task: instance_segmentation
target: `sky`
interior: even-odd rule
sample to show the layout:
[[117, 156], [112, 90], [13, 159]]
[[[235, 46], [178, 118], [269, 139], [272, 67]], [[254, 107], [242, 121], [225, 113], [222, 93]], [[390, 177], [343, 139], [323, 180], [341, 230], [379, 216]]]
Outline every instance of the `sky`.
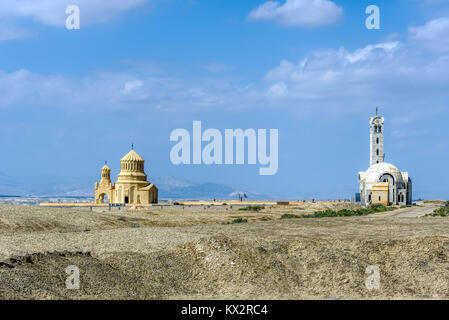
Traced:
[[[414, 198], [448, 199], [449, 110], [449, 0], [387, 0], [383, 1], [323, 0], [226, 0], [0, 0], [0, 173], [10, 179], [20, 179], [34, 185], [81, 180], [91, 187], [100, 176], [100, 169], [106, 159], [115, 178], [119, 170], [119, 161], [132, 147], [146, 160], [146, 169], [149, 179], [168, 176], [194, 181], [218, 183], [288, 199], [325, 199], [348, 198], [358, 191], [357, 173], [369, 168], [369, 119], [378, 107], [385, 120], [385, 160], [408, 172], [414, 183]], [[192, 132], [192, 121], [201, 121], [204, 129], [279, 129], [279, 162], [277, 174], [269, 176], [259, 176], [259, 165], [174, 165], [170, 160], [170, 132], [181, 127]], [[74, 4], [80, 8], [80, 30], [66, 29], [66, 6]], [[370, 4], [380, 8], [380, 29], [366, 29], [366, 10]]]

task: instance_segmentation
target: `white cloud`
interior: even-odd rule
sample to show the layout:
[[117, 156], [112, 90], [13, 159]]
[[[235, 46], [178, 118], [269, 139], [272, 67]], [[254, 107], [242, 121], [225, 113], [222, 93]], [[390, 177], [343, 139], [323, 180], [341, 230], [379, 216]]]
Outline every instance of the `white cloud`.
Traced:
[[270, 97], [281, 97], [286, 95], [288, 89], [285, 83], [283, 82], [278, 82], [274, 84], [269, 88], [268, 95]]
[[143, 87], [143, 82], [139, 80], [136, 80], [132, 81], [126, 82], [122, 91], [122, 93], [127, 94], [129, 94], [137, 90], [142, 87]]
[[235, 85], [221, 77], [214, 79], [209, 76], [190, 78], [185, 76], [175, 78], [164, 75], [154, 75], [150, 72], [135, 71], [133, 67], [111, 72], [96, 72], [80, 78], [73, 78], [58, 74], [47, 75], [34, 73], [28, 70], [20, 70], [8, 73], [0, 71], [0, 108], [7, 108], [19, 106], [52, 106], [56, 108], [73, 108], [80, 110], [124, 109], [136, 106], [144, 106], [154, 110], [158, 109], [167, 112], [186, 112], [195, 108], [225, 108], [231, 111], [246, 108], [293, 108], [316, 107], [322, 109], [334, 107], [347, 111], [365, 106], [388, 105], [399, 107], [443, 107], [442, 103], [448, 99], [447, 87], [449, 87], [449, 57], [442, 56], [431, 59], [416, 53], [407, 43], [385, 42], [366, 46], [352, 51], [342, 48], [314, 52], [296, 62], [282, 60], [278, 66], [267, 72], [263, 81], [248, 85]]
[[449, 56], [442, 54], [425, 54], [421, 47], [412, 45], [408, 42], [390, 41], [371, 44], [350, 51], [343, 47], [313, 52], [303, 57], [296, 62], [284, 60], [276, 67], [266, 72], [265, 78], [250, 84], [241, 84], [242, 80], [234, 76], [230, 78], [207, 76], [192, 76], [175, 73], [176, 77], [166, 76], [170, 72], [162, 69], [155, 73], [152, 67], [144, 69], [128, 62], [124, 64], [124, 70], [92, 73], [80, 78], [73, 78], [58, 74], [39, 74], [26, 70], [20, 70], [8, 73], [0, 71], [0, 109], [18, 106], [51, 106], [63, 108], [91, 109], [114, 108], [121, 109], [137, 106], [144, 106], [154, 110], [181, 112], [198, 108], [238, 110], [245, 108], [289, 108], [293, 110], [314, 107], [324, 109], [332, 107], [347, 111], [365, 106], [371, 107], [388, 105], [400, 108], [447, 108], [449, 80]]
[[449, 18], [440, 18], [429, 21], [425, 25], [416, 27], [409, 27], [409, 35], [410, 39], [416, 42], [422, 43], [426, 48], [436, 51], [449, 51]]
[[283, 26], [318, 26], [331, 24], [337, 21], [342, 15], [343, 9], [330, 0], [286, 0], [286, 2], [282, 4], [274, 1], [267, 1], [257, 8], [250, 12], [249, 19], [260, 20], [274, 21]]
[[55, 74], [49, 75], [35, 73], [25, 69], [8, 73], [0, 71], [0, 109], [18, 107], [33, 107], [50, 106], [56, 108], [75, 109], [79, 111], [114, 109], [125, 109], [135, 106], [145, 106], [153, 109], [157, 108], [166, 111], [187, 111], [192, 108], [215, 107], [242, 107], [242, 103], [250, 92], [250, 88], [232, 86], [228, 83], [211, 79], [194, 80], [163, 77], [156, 77], [149, 74], [136, 73], [132, 69], [119, 72], [97, 72], [79, 79], [70, 78], [64, 75]]
[[[276, 97], [273, 93], [285, 86], [289, 90], [280, 90], [283, 103], [288, 97], [293, 104], [309, 104], [314, 103], [323, 107], [327, 105], [343, 105], [348, 102], [354, 105], [355, 103], [375, 105], [380, 102], [390, 101], [398, 101], [402, 104], [408, 102], [412, 106], [419, 99], [429, 98], [437, 99], [448, 95], [445, 87], [449, 86], [449, 58], [442, 56], [431, 60], [421, 57], [415, 57], [416, 52], [409, 52], [410, 48], [405, 44], [397, 42], [389, 42], [369, 45], [351, 52], [342, 47], [337, 50], [316, 51], [297, 63], [284, 60], [275, 68], [267, 72], [265, 79], [267, 85], [266, 89], [269, 96]], [[279, 87], [280, 82], [283, 86]]]
[[0, 23], [0, 42], [17, 39], [24, 38], [30, 35], [30, 32], [23, 29], [10, 24], [4, 23]]
[[102, 22], [111, 18], [122, 12], [139, 6], [149, 1], [147, 0], [58, 0], [22, 0], [12, 1], [0, 0], [0, 17], [4, 19], [19, 18], [31, 18], [39, 22], [50, 25], [59, 26], [63, 26], [67, 17], [65, 10], [68, 5], [77, 5], [80, 9], [80, 15], [81, 25], [96, 22]]
[[376, 49], [382, 49], [377, 51], [378, 54], [383, 55], [392, 52], [399, 47], [399, 42], [395, 41], [397, 42], [392, 42], [380, 43], [373, 45], [369, 45], [363, 48], [357, 50], [352, 54], [348, 53], [345, 58], [350, 62], [348, 63], [353, 63], [366, 60], [372, 58], [375, 53], [376, 55]]

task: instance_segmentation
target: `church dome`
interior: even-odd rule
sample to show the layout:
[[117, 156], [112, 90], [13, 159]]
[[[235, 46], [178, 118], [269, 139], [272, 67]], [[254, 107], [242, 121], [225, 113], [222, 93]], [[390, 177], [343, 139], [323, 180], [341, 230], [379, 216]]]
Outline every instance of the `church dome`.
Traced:
[[395, 183], [403, 182], [403, 178], [402, 174], [398, 168], [391, 164], [383, 162], [384, 163], [380, 163], [372, 165], [366, 172], [362, 173], [361, 178], [367, 183], [371, 183], [380, 182], [381, 176], [388, 175], [394, 178]]
[[138, 154], [133, 150], [132, 150], [126, 154], [121, 160], [122, 161], [144, 161], [144, 159]]
[[144, 159], [138, 154], [133, 150], [129, 151], [121, 160], [121, 170], [119, 174], [119, 180], [123, 182], [123, 179], [136, 179], [146, 181], [146, 176], [144, 170]]

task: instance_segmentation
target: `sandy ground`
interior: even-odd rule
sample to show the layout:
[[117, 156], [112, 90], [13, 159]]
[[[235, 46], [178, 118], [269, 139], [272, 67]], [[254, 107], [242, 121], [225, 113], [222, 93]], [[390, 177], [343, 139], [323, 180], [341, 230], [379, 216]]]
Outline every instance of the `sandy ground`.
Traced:
[[[422, 217], [438, 207], [438, 203], [421, 203], [420, 206], [362, 217], [307, 219], [280, 219], [283, 213], [304, 214], [327, 208], [341, 209], [354, 206], [347, 203], [307, 203], [294, 206], [269, 207], [260, 212], [239, 211], [233, 206], [156, 208], [142, 210], [110, 211], [104, 208], [90, 209], [31, 207], [0, 205], [0, 299], [7, 299], [280, 299], [449, 299], [449, 218]], [[80, 271], [80, 290], [68, 290], [65, 285], [67, 275], [65, 271], [68, 265], [76, 265]], [[380, 272], [380, 289], [368, 291], [365, 282], [369, 275], [365, 273], [368, 266], [377, 266]], [[224, 224], [240, 217], [247, 219], [248, 223]]]

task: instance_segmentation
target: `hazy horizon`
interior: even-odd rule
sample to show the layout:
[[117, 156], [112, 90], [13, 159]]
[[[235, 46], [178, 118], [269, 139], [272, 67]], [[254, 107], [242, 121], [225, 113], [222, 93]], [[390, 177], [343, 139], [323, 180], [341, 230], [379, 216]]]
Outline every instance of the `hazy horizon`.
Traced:
[[[132, 147], [145, 159], [145, 170], [150, 179], [168, 177], [199, 183], [209, 182], [284, 199], [349, 199], [359, 190], [357, 175], [369, 167], [369, 118], [374, 115], [376, 106], [385, 120], [385, 145], [386, 161], [409, 173], [413, 181], [413, 198], [448, 199], [449, 131], [447, 127], [449, 95], [449, 3], [445, 1], [376, 1], [381, 13], [381, 30], [367, 30], [365, 9], [372, 1], [327, 0], [320, 2], [325, 7], [305, 10], [290, 8], [291, 16], [280, 10], [264, 11], [261, 0], [235, 1], [134, 0], [124, 3], [113, 0], [94, 7], [85, 1], [38, 2], [40, 9], [24, 11], [19, 2], [0, 7], [2, 30], [0, 34], [0, 146], [2, 152], [0, 172], [0, 190], [14, 184], [26, 189], [36, 190], [66, 185], [94, 192], [94, 182], [100, 179], [100, 169], [106, 160], [112, 169], [111, 178], [116, 181], [121, 159]], [[279, 129], [279, 169], [273, 176], [259, 176], [259, 165], [173, 165], [170, 160], [170, 133], [179, 127], [192, 132], [192, 122], [201, 120], [204, 129]], [[80, 5], [81, 26], [80, 30], [66, 30], [65, 25], [65, 4]]]

